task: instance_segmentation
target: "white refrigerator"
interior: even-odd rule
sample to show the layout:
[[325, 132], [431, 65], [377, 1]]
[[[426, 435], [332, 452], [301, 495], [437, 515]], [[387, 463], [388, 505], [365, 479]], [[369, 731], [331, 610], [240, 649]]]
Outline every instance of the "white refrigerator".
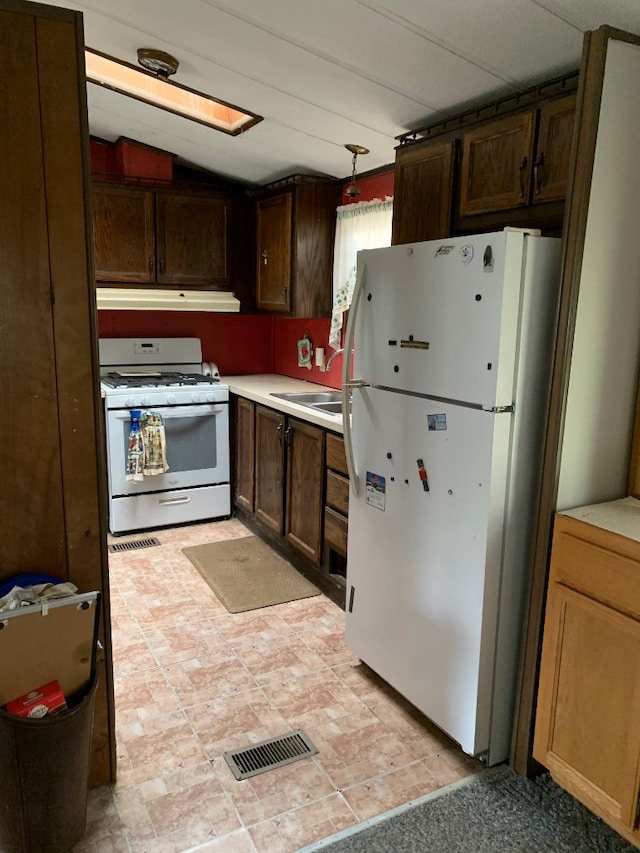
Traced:
[[545, 433], [560, 284], [560, 240], [517, 229], [359, 252], [358, 275], [346, 335], [347, 353], [353, 346], [352, 376], [348, 359], [344, 358], [343, 395], [352, 399], [351, 426], [345, 417], [345, 441], [350, 478], [346, 619], [346, 644], [368, 665], [464, 749], [492, 765], [509, 758], [526, 586], [536, 517], [542, 447]]

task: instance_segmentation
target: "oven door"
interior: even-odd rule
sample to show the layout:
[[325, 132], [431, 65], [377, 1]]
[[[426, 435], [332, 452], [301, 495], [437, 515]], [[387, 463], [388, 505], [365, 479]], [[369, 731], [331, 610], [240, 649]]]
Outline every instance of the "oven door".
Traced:
[[166, 457], [169, 470], [162, 474], [145, 476], [142, 481], [130, 481], [126, 479], [126, 465], [131, 418], [129, 409], [107, 409], [107, 446], [109, 485], [111, 497], [228, 483], [230, 478], [229, 451], [229, 413], [228, 402], [209, 404], [191, 404], [183, 406], [149, 406], [149, 410], [160, 414], [163, 418], [166, 442]]

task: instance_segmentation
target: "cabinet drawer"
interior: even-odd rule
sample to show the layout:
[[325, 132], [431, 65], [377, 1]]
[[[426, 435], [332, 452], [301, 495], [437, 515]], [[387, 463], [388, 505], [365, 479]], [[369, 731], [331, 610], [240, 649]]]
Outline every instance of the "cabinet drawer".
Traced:
[[580, 537], [580, 531], [564, 530], [561, 524], [554, 538], [551, 572], [551, 581], [563, 584], [640, 620], [640, 568], [638, 560], [612, 550], [618, 537], [605, 531], [598, 531], [597, 541], [586, 541]]
[[332, 547], [341, 554], [346, 555], [347, 549], [348, 527], [347, 519], [330, 508], [325, 506], [325, 513], [324, 518], [325, 522], [324, 539], [325, 543]]
[[348, 476], [348, 472], [343, 438], [331, 433], [327, 433], [326, 438], [326, 466]]
[[348, 515], [349, 487], [349, 480], [332, 471], [328, 470], [326, 482], [326, 503], [331, 507], [344, 515]]

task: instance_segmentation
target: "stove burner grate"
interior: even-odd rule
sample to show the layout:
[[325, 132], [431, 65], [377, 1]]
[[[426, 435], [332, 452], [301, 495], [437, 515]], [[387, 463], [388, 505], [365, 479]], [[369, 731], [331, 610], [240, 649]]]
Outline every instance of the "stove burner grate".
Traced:
[[211, 385], [219, 382], [219, 378], [196, 373], [166, 372], [132, 373], [120, 373], [116, 371], [102, 376], [101, 381], [109, 388], [138, 388], [157, 387]]

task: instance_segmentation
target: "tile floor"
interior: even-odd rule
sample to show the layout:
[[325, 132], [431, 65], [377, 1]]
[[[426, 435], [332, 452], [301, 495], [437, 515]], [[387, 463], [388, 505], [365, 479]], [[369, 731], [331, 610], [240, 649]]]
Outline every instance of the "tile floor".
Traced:
[[[74, 853], [180, 853], [191, 850], [227, 853], [289, 853], [482, 769], [371, 672], [343, 644], [344, 613], [323, 595], [236, 615], [228, 613], [181, 551], [184, 546], [252, 535], [237, 519], [123, 537], [129, 539], [153, 535], [161, 541], [159, 546], [110, 555], [118, 768], [118, 783], [89, 791], [87, 834]], [[223, 752], [286, 733], [302, 727], [319, 750], [318, 755], [238, 783], [222, 758]]]

